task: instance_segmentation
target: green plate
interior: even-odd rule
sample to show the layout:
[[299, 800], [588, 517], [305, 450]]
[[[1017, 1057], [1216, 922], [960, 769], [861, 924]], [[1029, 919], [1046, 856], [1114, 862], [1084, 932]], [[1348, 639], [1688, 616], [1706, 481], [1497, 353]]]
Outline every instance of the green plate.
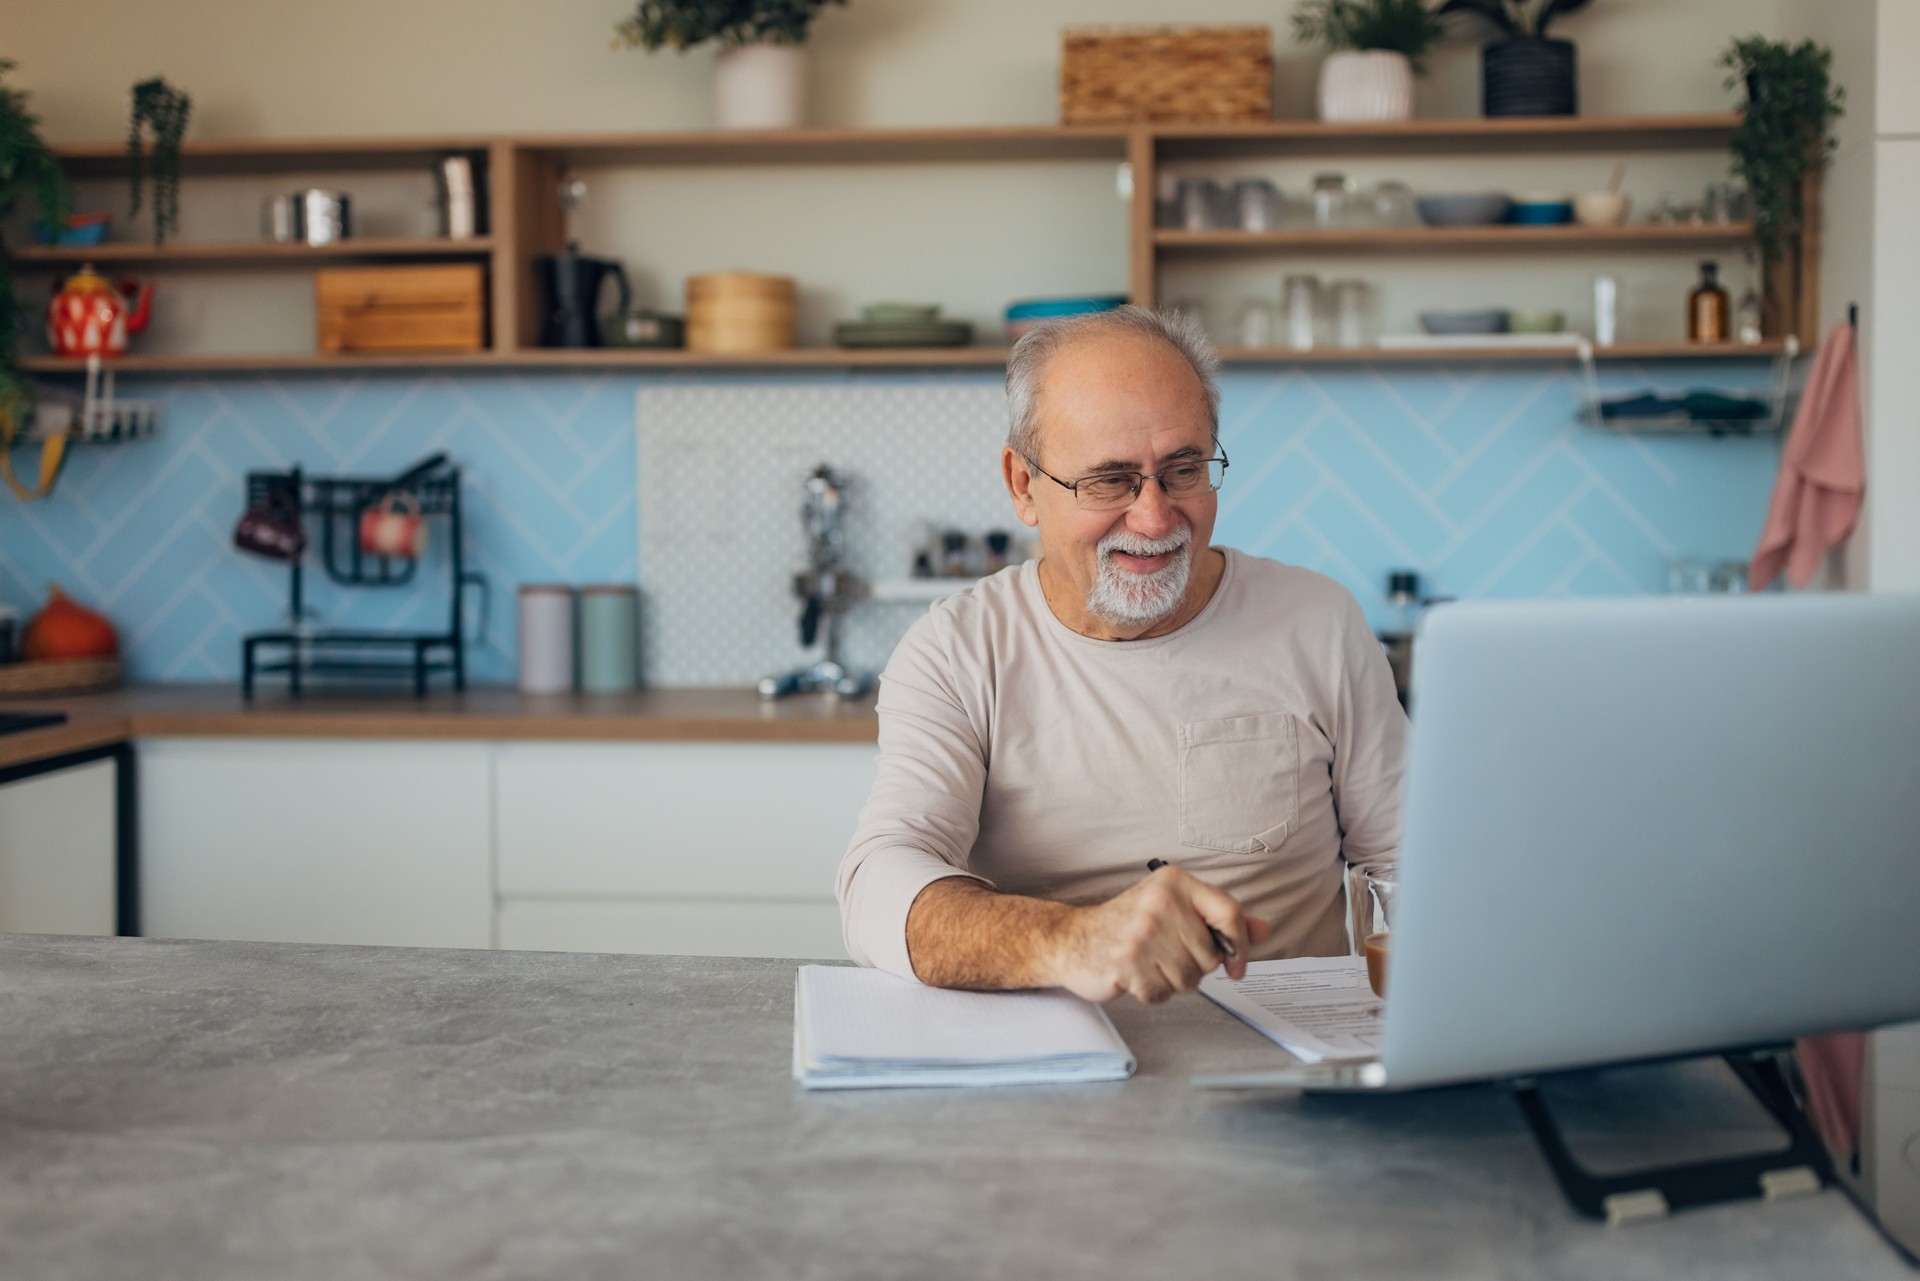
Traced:
[[948, 323], [939, 321], [940, 304], [915, 304], [892, 302], [869, 304], [861, 309], [861, 322], [870, 324], [909, 325]]
[[851, 322], [836, 325], [834, 332], [835, 343], [845, 347], [890, 347], [963, 346], [971, 342], [973, 330], [971, 323], [949, 321], [927, 324], [878, 324]]

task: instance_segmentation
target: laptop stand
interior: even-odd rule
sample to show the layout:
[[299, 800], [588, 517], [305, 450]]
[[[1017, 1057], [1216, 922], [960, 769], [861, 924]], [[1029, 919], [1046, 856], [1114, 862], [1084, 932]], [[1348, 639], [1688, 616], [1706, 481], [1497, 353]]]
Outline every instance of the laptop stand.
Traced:
[[1776, 1050], [1731, 1052], [1723, 1056], [1733, 1071], [1788, 1134], [1789, 1146], [1777, 1151], [1666, 1166], [1602, 1176], [1585, 1169], [1574, 1157], [1534, 1081], [1522, 1077], [1511, 1082], [1514, 1097], [1568, 1200], [1579, 1213], [1614, 1224], [1665, 1215], [1672, 1211], [1755, 1197], [1773, 1198], [1819, 1191], [1832, 1180], [1828, 1151], [1796, 1102], [1781, 1071]]

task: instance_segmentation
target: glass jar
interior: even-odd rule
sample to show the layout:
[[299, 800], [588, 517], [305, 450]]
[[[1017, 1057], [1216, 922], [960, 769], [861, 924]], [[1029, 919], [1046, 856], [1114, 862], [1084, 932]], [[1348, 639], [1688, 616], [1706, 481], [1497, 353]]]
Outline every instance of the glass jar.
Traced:
[[1236, 216], [1237, 224], [1242, 230], [1261, 232], [1273, 230], [1280, 223], [1281, 195], [1273, 183], [1263, 178], [1246, 178], [1234, 182], [1231, 202]]
[[1244, 301], [1239, 312], [1236, 337], [1240, 346], [1247, 348], [1266, 348], [1274, 345], [1274, 329], [1275, 317], [1273, 305], [1263, 299], [1251, 298]]
[[1382, 180], [1373, 190], [1371, 201], [1373, 220], [1377, 226], [1388, 228], [1410, 227], [1419, 225], [1416, 197], [1409, 185], [1401, 180]]
[[1342, 174], [1330, 172], [1316, 175], [1312, 187], [1313, 215], [1315, 226], [1328, 229], [1350, 226], [1353, 222], [1355, 186], [1353, 181]]
[[1296, 350], [1309, 350], [1315, 347], [1319, 334], [1319, 317], [1321, 301], [1321, 287], [1318, 278], [1312, 275], [1288, 275], [1283, 280], [1281, 310], [1283, 345]]
[[1189, 231], [1199, 231], [1217, 229], [1223, 225], [1222, 208], [1226, 197], [1219, 185], [1210, 179], [1181, 179], [1178, 186], [1179, 227]]
[[1328, 286], [1332, 301], [1332, 340], [1334, 346], [1349, 349], [1369, 346], [1372, 342], [1371, 321], [1371, 289], [1367, 282], [1356, 278], [1331, 281]]

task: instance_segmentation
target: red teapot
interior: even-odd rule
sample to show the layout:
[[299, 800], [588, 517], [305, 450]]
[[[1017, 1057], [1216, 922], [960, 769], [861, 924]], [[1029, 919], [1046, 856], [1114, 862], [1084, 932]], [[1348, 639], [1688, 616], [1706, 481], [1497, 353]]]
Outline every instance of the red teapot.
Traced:
[[67, 279], [50, 301], [48, 313], [48, 338], [54, 354], [61, 357], [118, 356], [126, 352], [128, 334], [142, 331], [149, 323], [153, 286], [123, 279], [117, 286], [99, 274], [88, 264]]

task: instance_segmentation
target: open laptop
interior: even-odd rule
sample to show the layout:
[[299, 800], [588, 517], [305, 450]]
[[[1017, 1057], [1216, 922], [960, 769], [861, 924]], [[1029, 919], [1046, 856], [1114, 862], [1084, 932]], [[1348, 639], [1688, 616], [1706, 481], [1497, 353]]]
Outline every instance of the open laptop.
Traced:
[[1403, 1089], [1776, 1044], [1796, 1036], [1920, 1019], [1920, 597], [1822, 596], [1455, 604], [1431, 614], [1417, 644], [1398, 900], [1392, 932], [1392, 981], [1377, 1059], [1194, 1078], [1208, 1088]]

